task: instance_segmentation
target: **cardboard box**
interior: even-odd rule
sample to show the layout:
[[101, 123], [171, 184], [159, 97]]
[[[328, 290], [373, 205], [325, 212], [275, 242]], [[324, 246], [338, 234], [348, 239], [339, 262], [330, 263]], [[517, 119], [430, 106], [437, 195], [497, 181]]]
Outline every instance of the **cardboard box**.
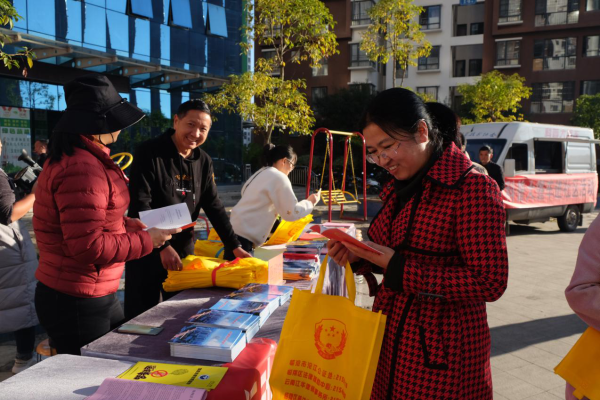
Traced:
[[268, 284], [277, 285], [281, 285], [285, 283], [283, 276], [283, 254], [286, 248], [285, 245], [275, 245], [271, 246], [263, 246], [255, 248], [254, 253], [254, 257], [268, 262]]

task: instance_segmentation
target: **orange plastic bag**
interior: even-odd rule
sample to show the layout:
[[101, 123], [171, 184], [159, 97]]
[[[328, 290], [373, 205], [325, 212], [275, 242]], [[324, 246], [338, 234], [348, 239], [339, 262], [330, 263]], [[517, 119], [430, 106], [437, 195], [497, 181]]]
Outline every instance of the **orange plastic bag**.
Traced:
[[327, 265], [327, 257], [321, 267], [315, 292], [294, 290], [290, 306], [283, 326], [270, 380], [274, 400], [294, 398], [294, 395], [309, 399], [327, 398], [344, 400], [369, 399], [375, 376], [387, 317], [381, 313], [376, 313], [354, 306], [355, 294], [354, 276], [348, 264], [345, 269], [345, 276], [350, 298], [321, 294]]
[[600, 332], [589, 326], [569, 352], [561, 362], [554, 369], [555, 373], [559, 375], [575, 388], [573, 395], [579, 399], [586, 397], [591, 400], [600, 400]]

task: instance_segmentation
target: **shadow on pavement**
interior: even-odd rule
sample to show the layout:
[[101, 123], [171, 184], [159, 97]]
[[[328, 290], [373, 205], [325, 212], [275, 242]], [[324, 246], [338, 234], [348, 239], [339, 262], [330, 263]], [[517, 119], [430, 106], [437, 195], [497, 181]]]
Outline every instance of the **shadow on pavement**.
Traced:
[[[560, 231], [556, 223], [557, 222], [546, 222], [541, 227], [539, 223], [537, 226], [531, 225], [518, 225], [511, 223], [510, 226], [510, 232], [509, 236], [519, 236], [535, 234], [542, 235], [548, 235], [565, 234], [566, 232]], [[571, 233], [584, 233], [588, 229], [583, 227], [579, 227]], [[555, 228], [553, 229], [547, 229], [549, 228]]]
[[583, 333], [587, 326], [576, 314], [541, 319], [520, 323], [496, 327], [490, 329], [492, 340], [492, 344], [491, 355], [492, 357], [516, 351], [529, 346], [570, 336]]

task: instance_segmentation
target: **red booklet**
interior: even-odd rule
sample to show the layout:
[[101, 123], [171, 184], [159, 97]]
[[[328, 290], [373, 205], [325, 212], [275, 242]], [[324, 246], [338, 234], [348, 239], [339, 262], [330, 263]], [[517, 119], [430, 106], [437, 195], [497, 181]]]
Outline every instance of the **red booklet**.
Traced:
[[337, 228], [321, 229], [320, 225], [313, 225], [310, 229], [330, 239], [352, 243], [352, 244], [365, 250], [373, 252], [382, 256], [382, 252], [360, 241]]

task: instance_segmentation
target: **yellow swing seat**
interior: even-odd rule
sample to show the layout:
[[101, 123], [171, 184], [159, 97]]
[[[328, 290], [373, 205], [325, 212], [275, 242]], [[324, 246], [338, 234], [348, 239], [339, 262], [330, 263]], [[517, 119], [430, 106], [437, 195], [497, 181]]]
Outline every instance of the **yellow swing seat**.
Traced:
[[[338, 205], [345, 204], [352, 204], [356, 203], [360, 204], [360, 201], [351, 193], [346, 191], [338, 190], [331, 190], [331, 200], [332, 204]], [[328, 205], [330, 199], [328, 190], [321, 190], [321, 197], [324, 203], [324, 204]], [[348, 194], [349, 198], [346, 197]]]

